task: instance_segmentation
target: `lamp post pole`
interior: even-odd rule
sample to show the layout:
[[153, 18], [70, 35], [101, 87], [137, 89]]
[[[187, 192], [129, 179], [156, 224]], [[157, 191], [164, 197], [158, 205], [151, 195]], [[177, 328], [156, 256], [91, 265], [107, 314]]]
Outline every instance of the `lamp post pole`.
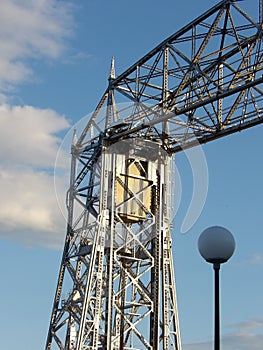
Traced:
[[208, 228], [202, 232], [199, 238], [198, 243], [198, 248], [201, 255], [206, 261], [213, 264], [214, 274], [214, 304], [214, 350], [220, 350], [220, 298], [219, 275], [220, 267], [221, 263], [225, 263], [233, 255], [235, 248], [235, 241], [233, 235], [226, 229], [222, 227], [218, 226], [214, 226]]
[[220, 296], [219, 279], [220, 263], [215, 263], [213, 264], [214, 272], [214, 294], [215, 298], [214, 313], [214, 350], [220, 350]]

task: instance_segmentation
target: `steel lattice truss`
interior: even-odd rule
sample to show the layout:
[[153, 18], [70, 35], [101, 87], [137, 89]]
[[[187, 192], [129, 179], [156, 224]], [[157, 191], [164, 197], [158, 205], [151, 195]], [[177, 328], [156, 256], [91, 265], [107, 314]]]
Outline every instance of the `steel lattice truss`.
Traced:
[[[111, 81], [88, 125], [79, 140], [79, 145], [83, 142], [88, 130], [93, 129], [103, 131], [104, 129], [97, 120], [100, 110], [110, 94], [114, 91], [115, 102], [131, 101], [134, 105], [134, 111], [121, 114], [112, 110], [113, 118], [105, 123], [107, 127], [123, 122], [128, 125], [120, 127], [118, 135], [110, 136], [113, 141], [127, 136], [132, 137], [136, 135], [164, 140], [170, 153], [181, 150], [180, 144], [189, 145], [197, 139], [200, 144], [214, 139], [252, 126], [262, 122], [262, 66], [263, 56], [262, 33], [262, 4], [259, 0], [259, 19], [254, 19], [238, 6], [242, 2], [230, 1], [223, 1], [214, 7], [164, 41], [122, 74]], [[256, 8], [258, 2], [254, 0]], [[167, 127], [169, 131], [167, 136]]]
[[170, 228], [172, 203], [171, 166], [171, 155], [183, 149], [221, 137], [263, 122], [262, 109], [263, 100], [262, 75], [263, 50], [262, 45], [262, 0], [258, 2], [258, 20], [239, 7], [240, 2], [227, 0], [217, 5], [164, 41], [120, 76], [115, 77], [113, 62], [109, 79], [109, 85], [100, 102], [78, 138], [75, 133], [73, 141], [70, 186], [67, 197], [68, 215], [67, 233], [52, 314], [46, 349], [75, 350], [121, 349], [180, 350], [181, 346], [177, 311]]

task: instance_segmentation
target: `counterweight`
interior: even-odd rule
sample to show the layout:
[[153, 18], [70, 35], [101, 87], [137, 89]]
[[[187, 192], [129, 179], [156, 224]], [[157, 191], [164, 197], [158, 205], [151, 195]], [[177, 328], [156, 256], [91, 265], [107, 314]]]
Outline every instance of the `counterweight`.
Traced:
[[182, 150], [262, 123], [263, 80], [262, 75], [263, 50], [262, 45], [262, 0], [258, 2], [258, 19], [240, 7], [245, 1], [224, 0], [168, 38], [119, 76], [115, 78], [114, 61], [112, 61], [108, 87], [79, 137], [75, 133], [73, 138], [70, 186], [67, 196], [68, 218], [67, 232], [46, 346], [46, 350], [118, 350], [122, 349], [129, 350], [180, 350], [181, 346], [173, 262], [171, 233], [172, 207], [172, 155]]

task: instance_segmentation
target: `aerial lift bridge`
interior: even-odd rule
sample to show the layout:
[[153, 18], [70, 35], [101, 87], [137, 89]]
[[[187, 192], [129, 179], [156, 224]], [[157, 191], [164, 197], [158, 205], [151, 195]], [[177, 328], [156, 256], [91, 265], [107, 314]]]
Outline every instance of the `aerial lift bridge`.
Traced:
[[263, 92], [262, 88], [263, 58], [262, 29], [263, 0], [250, 0], [256, 10], [252, 15], [243, 9], [247, 1], [224, 0], [169, 37], [120, 75], [116, 77], [112, 61], [108, 87], [80, 135], [73, 136], [70, 185], [67, 195], [68, 218], [66, 238], [55, 296], [46, 346], [46, 350], [181, 350], [172, 249], [171, 229], [172, 213], [172, 174], [171, 159], [174, 154], [190, 147], [208, 142], [262, 123]]

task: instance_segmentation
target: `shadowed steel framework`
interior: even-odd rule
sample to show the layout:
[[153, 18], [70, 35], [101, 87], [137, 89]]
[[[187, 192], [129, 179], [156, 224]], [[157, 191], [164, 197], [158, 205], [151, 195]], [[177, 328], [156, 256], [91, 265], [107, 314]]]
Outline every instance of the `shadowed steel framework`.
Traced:
[[110, 73], [108, 86], [97, 107], [78, 136], [76, 132], [73, 136], [70, 185], [67, 195], [68, 221], [66, 237], [46, 346], [46, 350], [121, 350], [181, 350], [171, 238], [172, 203], [172, 155], [183, 150], [262, 123], [263, 80], [262, 75], [263, 50], [262, 45], [262, 0], [254, 1], [253, 14], [245, 10], [248, 0], [243, 2], [226, 0], [221, 2], [168, 38], [116, 78], [113, 59]]

